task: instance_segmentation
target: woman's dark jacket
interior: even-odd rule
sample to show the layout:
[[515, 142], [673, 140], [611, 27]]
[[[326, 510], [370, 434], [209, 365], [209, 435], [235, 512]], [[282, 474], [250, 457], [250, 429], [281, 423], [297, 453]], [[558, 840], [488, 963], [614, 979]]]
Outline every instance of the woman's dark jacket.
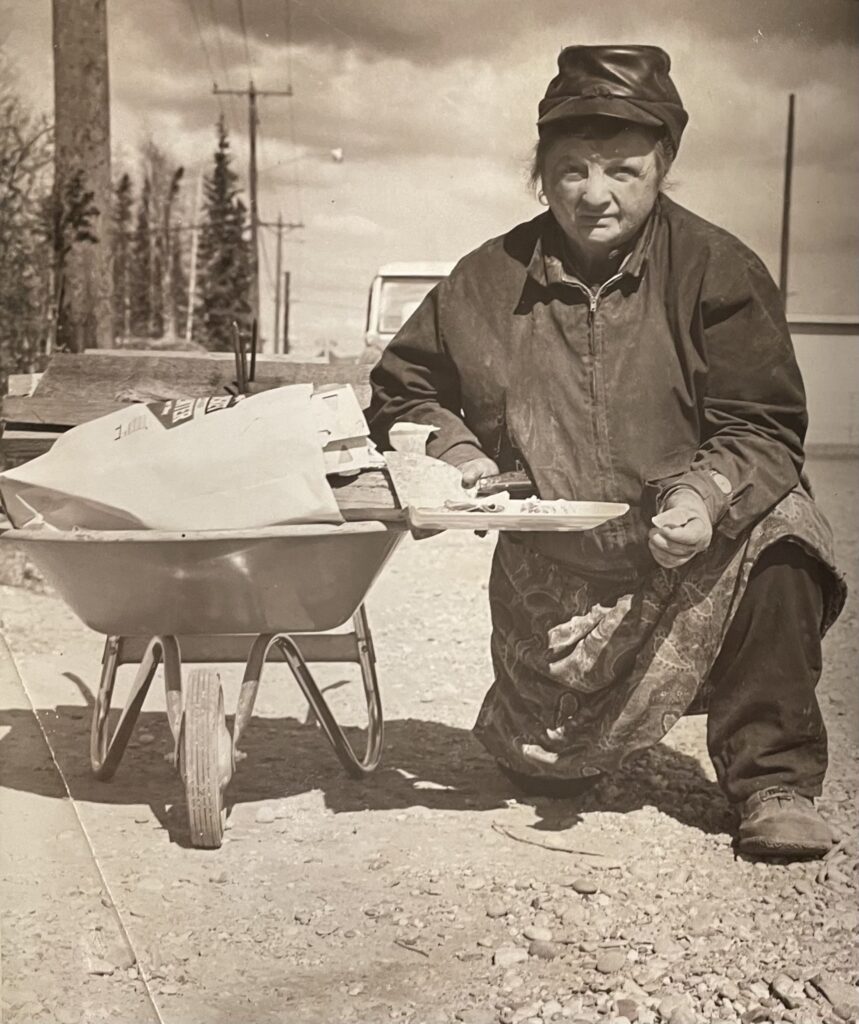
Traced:
[[778, 291], [760, 259], [735, 237], [662, 196], [617, 275], [599, 289], [589, 289], [563, 265], [561, 232], [549, 211], [486, 243], [460, 261], [449, 277], [432, 291], [394, 339], [372, 372], [373, 397], [368, 415], [374, 438], [384, 446], [390, 424], [402, 419], [436, 425], [439, 432], [428, 442], [427, 453], [457, 465], [485, 453], [507, 470], [519, 463], [528, 471], [541, 497], [628, 502], [629, 514], [587, 534], [533, 534], [527, 542], [582, 571], [630, 575], [654, 567], [646, 545], [649, 520], [671, 487], [688, 484], [703, 497], [718, 531], [737, 538], [800, 482], [807, 417], [804, 391]]

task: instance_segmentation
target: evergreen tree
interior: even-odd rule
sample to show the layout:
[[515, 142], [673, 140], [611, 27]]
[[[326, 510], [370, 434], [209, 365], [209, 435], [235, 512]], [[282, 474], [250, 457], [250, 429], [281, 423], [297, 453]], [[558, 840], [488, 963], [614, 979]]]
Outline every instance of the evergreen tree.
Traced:
[[131, 260], [133, 205], [133, 188], [131, 179], [128, 173], [124, 173], [116, 184], [114, 191], [113, 271], [114, 287], [114, 337], [129, 337], [131, 330]]
[[129, 285], [131, 330], [133, 335], [140, 337], [150, 336], [152, 316], [151, 296], [152, 260], [152, 234], [150, 222], [151, 186], [148, 176], [144, 182], [138, 206], [136, 225], [132, 242], [131, 272]]
[[212, 174], [204, 180], [204, 213], [198, 251], [200, 283], [198, 313], [203, 345], [214, 350], [230, 350], [232, 346], [232, 323], [237, 322], [243, 333], [249, 334], [251, 309], [250, 298], [250, 255], [249, 244], [245, 236], [246, 209], [239, 196], [238, 176], [232, 168], [228, 136], [223, 116], [217, 124], [218, 141]]

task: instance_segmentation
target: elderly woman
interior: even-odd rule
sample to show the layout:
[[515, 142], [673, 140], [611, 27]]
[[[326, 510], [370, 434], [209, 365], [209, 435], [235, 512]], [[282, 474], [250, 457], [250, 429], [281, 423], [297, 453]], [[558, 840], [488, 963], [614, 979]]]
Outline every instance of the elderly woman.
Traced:
[[528, 792], [573, 797], [661, 737], [683, 713], [707, 708], [707, 741], [719, 783], [739, 814], [739, 850], [751, 855], [820, 856], [830, 848], [834, 836], [814, 807], [827, 767], [826, 733], [814, 691], [821, 672], [821, 637], [842, 608], [844, 587], [833, 567], [830, 529], [813, 503], [802, 475], [806, 401], [778, 291], [760, 260], [739, 240], [660, 194], [687, 120], [665, 52], [651, 46], [571, 46], [563, 50], [539, 111], [534, 177], [547, 211], [466, 255], [407, 322], [373, 370], [370, 422], [379, 443], [396, 420], [435, 424], [427, 452], [460, 468], [465, 486], [500, 470], [525, 469], [539, 497], [626, 502], [629, 514], [587, 533], [503, 533], [498, 537], [490, 583], [494, 680], [474, 729], [503, 772]]

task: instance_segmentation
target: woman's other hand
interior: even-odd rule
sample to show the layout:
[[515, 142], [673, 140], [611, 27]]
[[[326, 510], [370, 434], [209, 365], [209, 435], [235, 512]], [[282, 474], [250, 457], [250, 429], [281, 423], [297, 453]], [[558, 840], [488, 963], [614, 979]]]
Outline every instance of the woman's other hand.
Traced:
[[649, 546], [651, 553], [658, 564], [666, 568], [676, 568], [684, 564], [697, 554], [707, 549], [712, 541], [713, 528], [704, 500], [694, 491], [689, 488], [679, 488], [667, 496], [663, 510], [652, 519], [652, 527], [649, 533]]
[[480, 457], [469, 460], [458, 467], [462, 474], [462, 484], [464, 488], [469, 488], [477, 484], [479, 480], [485, 477], [497, 475], [499, 472], [499, 468], [495, 462], [487, 457]]

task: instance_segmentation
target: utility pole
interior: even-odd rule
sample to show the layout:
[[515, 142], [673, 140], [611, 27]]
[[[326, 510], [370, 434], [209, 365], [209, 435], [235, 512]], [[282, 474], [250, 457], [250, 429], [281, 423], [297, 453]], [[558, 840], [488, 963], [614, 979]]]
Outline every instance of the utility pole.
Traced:
[[203, 172], [199, 171], [197, 178], [191, 228], [192, 233], [191, 244], [190, 265], [185, 336], [185, 341], [190, 344], [193, 339], [194, 308], [196, 299], [197, 260], [199, 227], [199, 213], [201, 201], [203, 176]]
[[[111, 236], [112, 232], [108, 50], [106, 0], [52, 0], [52, 22], [54, 65], [55, 158], [55, 223], [60, 224], [63, 237], [56, 239], [55, 271], [57, 342], [77, 353], [87, 347], [111, 348], [113, 344], [112, 301], [113, 297]], [[95, 211], [87, 225], [74, 224], [75, 213], [80, 214], [81, 199], [89, 193]]]
[[785, 305], [788, 298], [788, 282], [791, 198], [794, 146], [795, 95], [792, 92], [789, 96], [784, 181], [779, 282], [781, 294]]
[[280, 350], [279, 342], [280, 326], [281, 275], [282, 271], [282, 245], [283, 225], [282, 214], [278, 213], [277, 230], [276, 268], [275, 273], [275, 306], [273, 340], [273, 350], [276, 355]]
[[283, 277], [284, 297], [283, 308], [284, 306], [283, 321], [283, 339], [282, 350], [284, 354], [290, 352], [289, 333], [290, 294], [290, 272], [286, 271]]
[[280, 339], [281, 278], [282, 270], [282, 244], [284, 231], [304, 228], [303, 222], [287, 223], [283, 221], [282, 214], [279, 212], [277, 221], [259, 221], [259, 226], [274, 228], [277, 234], [276, 266], [275, 279], [275, 296], [274, 327], [272, 343], [274, 354], [281, 352]]
[[291, 87], [284, 90], [257, 90], [251, 79], [246, 90], [221, 89], [215, 84], [212, 89], [215, 95], [232, 95], [247, 96], [249, 108], [249, 203], [251, 238], [251, 264], [252, 286], [251, 302], [253, 318], [259, 326], [260, 312], [259, 263], [258, 236], [259, 225], [257, 181], [256, 141], [258, 124], [257, 97], [289, 97], [293, 95]]

